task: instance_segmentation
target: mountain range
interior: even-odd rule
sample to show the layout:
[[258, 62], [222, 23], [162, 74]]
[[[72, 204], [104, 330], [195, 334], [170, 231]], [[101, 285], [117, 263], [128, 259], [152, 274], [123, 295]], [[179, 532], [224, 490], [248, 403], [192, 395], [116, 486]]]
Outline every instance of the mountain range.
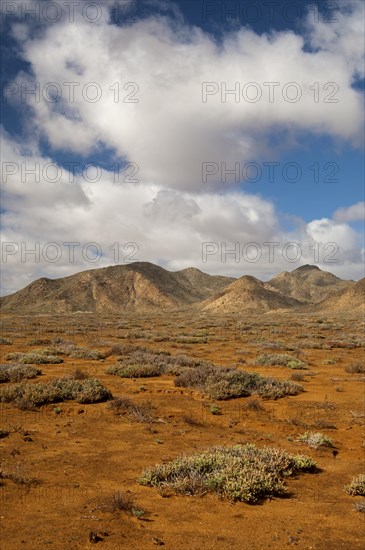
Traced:
[[37, 313], [110, 312], [114, 313], [131, 312], [144, 312], [162, 310], [198, 309], [209, 313], [237, 313], [241, 311], [268, 312], [274, 310], [286, 310], [299, 309], [304, 311], [365, 312], [364, 292], [365, 288], [365, 278], [359, 281], [343, 280], [330, 273], [312, 265], [304, 265], [290, 272], [282, 272], [267, 282], [263, 282], [254, 277], [245, 275], [237, 279], [223, 276], [209, 275], [195, 268], [188, 268], [180, 271], [172, 272], [148, 262], [135, 262], [130, 264], [118, 265], [85, 271], [66, 277], [57, 279], [41, 278], [33, 282], [23, 289], [0, 299], [1, 312]]

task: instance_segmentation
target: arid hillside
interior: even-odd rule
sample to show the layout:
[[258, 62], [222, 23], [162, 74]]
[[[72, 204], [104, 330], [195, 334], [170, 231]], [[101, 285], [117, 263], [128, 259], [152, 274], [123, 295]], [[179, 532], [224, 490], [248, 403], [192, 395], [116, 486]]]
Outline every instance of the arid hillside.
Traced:
[[238, 279], [230, 277], [209, 275], [195, 268], [188, 268], [180, 271], [172, 272], [148, 262], [136, 262], [126, 265], [118, 265], [81, 272], [71, 276], [57, 279], [40, 278], [20, 291], [0, 299], [1, 310], [5, 313], [54, 313], [95, 312], [115, 313], [132, 312], [136, 313], [191, 309], [214, 313], [237, 313], [241, 311], [268, 312], [272, 310], [290, 310], [303, 307], [305, 311], [350, 311], [363, 308], [363, 283], [343, 280], [315, 266], [306, 265], [289, 272], [284, 272], [265, 283], [252, 276], [244, 275]]
[[318, 311], [322, 310], [328, 312], [341, 312], [358, 313], [365, 312], [365, 278], [362, 278], [348, 288], [345, 288], [337, 293], [332, 295], [315, 306], [317, 307], [312, 307], [312, 311]]
[[263, 312], [280, 309], [288, 309], [292, 307], [299, 306], [300, 302], [290, 297], [284, 296], [277, 292], [267, 289], [263, 283], [254, 277], [248, 276], [244, 276], [227, 286], [221, 294], [212, 298], [207, 300], [204, 306], [204, 310], [214, 313], [238, 313], [242, 311], [252, 310], [256, 312]]
[[46, 278], [38, 279], [23, 289], [11, 295], [1, 299], [1, 308], [3, 312], [47, 312], [68, 313], [78, 311], [84, 311], [95, 312], [152, 311], [156, 309], [173, 309], [182, 308], [203, 300], [223, 289], [235, 279], [227, 277], [217, 276], [211, 276], [193, 268], [186, 269], [178, 272], [170, 272], [154, 264], [143, 262], [137, 262], [131, 264], [114, 266], [81, 272], [71, 276], [53, 280]]
[[352, 281], [345, 281], [326, 271], [323, 271], [316, 266], [312, 265], [304, 265], [290, 272], [284, 271], [266, 283], [265, 287], [270, 290], [302, 302], [317, 303], [333, 295], [342, 290], [350, 288], [355, 283]]

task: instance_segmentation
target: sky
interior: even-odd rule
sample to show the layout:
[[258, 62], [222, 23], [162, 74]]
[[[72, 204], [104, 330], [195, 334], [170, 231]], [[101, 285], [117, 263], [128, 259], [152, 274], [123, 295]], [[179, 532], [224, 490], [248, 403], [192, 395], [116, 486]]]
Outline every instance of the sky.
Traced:
[[363, 1], [215, 0], [157, 0], [75, 1], [2, 0], [1, 7], [1, 232], [1, 295], [12, 293], [40, 277], [58, 278], [84, 270], [137, 261], [150, 261], [172, 271], [194, 266], [208, 273], [238, 277], [247, 274], [266, 280], [279, 273], [310, 263], [345, 279], [357, 280], [364, 276], [364, 5]]

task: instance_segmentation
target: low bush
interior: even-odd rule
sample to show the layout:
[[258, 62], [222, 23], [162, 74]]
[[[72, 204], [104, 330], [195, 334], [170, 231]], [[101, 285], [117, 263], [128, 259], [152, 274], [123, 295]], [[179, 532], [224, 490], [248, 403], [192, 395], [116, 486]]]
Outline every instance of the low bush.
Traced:
[[359, 495], [360, 496], [365, 496], [365, 474], [361, 474], [353, 478], [350, 484], [345, 486], [345, 491], [350, 495], [355, 496]]
[[251, 398], [247, 400], [246, 406], [248, 410], [257, 411], [264, 411], [265, 409], [261, 402], [261, 401], [256, 398]]
[[290, 379], [296, 382], [300, 382], [305, 380], [305, 376], [301, 373], [298, 373], [296, 372], [291, 374]]
[[20, 409], [33, 409], [49, 403], [53, 403], [70, 400], [74, 400], [79, 403], [85, 404], [90, 403], [95, 403], [108, 400], [112, 398], [112, 394], [108, 389], [101, 385], [98, 380], [90, 378], [82, 381], [76, 380], [70, 377], [58, 378], [45, 383], [26, 384], [22, 382], [18, 384], [13, 384], [4, 388], [0, 388], [0, 402], [11, 402]]
[[176, 376], [174, 384], [178, 387], [188, 387], [196, 389], [210, 398], [220, 400], [248, 396], [255, 393], [264, 398], [277, 399], [289, 395], [296, 395], [304, 390], [301, 386], [290, 381], [281, 381], [271, 377], [263, 377], [258, 374], [239, 370], [233, 367], [219, 367], [210, 362], [181, 355], [174, 356], [167, 352], [155, 352], [140, 348], [129, 353], [114, 364], [106, 369], [106, 373], [131, 378], [154, 376], [165, 374]]
[[107, 497], [100, 499], [96, 508], [104, 512], [109, 512], [113, 513], [117, 511], [124, 511], [132, 513], [136, 508], [134, 497], [129, 491], [115, 491], [114, 493]]
[[348, 365], [345, 369], [346, 372], [353, 374], [365, 374], [365, 365], [360, 363], [355, 363]]
[[355, 511], [360, 512], [365, 512], [365, 500], [363, 500], [354, 504], [353, 505]]
[[32, 339], [27, 342], [27, 345], [31, 346], [40, 345], [47, 345], [51, 344], [51, 340], [47, 339], [37, 338], [33, 339]]
[[105, 355], [104, 353], [97, 350], [90, 349], [81, 347], [74, 347], [68, 354], [69, 356], [73, 358], [83, 359], [96, 360], [100, 360], [105, 359]]
[[240, 501], [253, 504], [275, 496], [281, 497], [287, 495], [284, 479], [299, 472], [313, 472], [317, 470], [316, 463], [309, 457], [302, 455], [291, 455], [279, 449], [267, 447], [259, 448], [252, 444], [229, 447], [216, 447], [197, 454], [179, 457], [170, 462], [146, 469], [139, 480], [142, 485], [164, 488], [169, 487], [178, 493], [187, 495], [202, 494], [209, 492], [217, 493], [221, 496], [232, 501]]
[[63, 363], [63, 359], [56, 355], [51, 355], [45, 352], [39, 352], [41, 353], [34, 352], [24, 353], [16, 352], [14, 353], [10, 353], [5, 356], [5, 360], [11, 360], [16, 361], [23, 364], [56, 364]]
[[0, 382], [19, 382], [24, 379], [30, 379], [34, 378], [42, 373], [42, 371], [35, 367], [19, 364], [11, 365], [13, 364], [5, 364], [0, 366]]
[[85, 380], [89, 378], [90, 378], [88, 373], [79, 368], [75, 368], [70, 374], [70, 377], [76, 380]]
[[17, 485], [25, 486], [28, 488], [37, 485], [41, 482], [37, 479], [29, 476], [24, 473], [23, 468], [23, 463], [17, 463], [12, 466], [10, 470], [6, 469], [6, 465], [2, 465], [0, 468], [0, 479], [7, 479], [11, 481]]
[[56, 355], [44, 354], [40, 354], [30, 353], [21, 358], [21, 362], [25, 364], [58, 364], [63, 363], [64, 360], [60, 357]]
[[0, 344], [5, 345], [12, 345], [13, 343], [14, 342], [10, 339], [5, 337], [0, 337]]
[[281, 381], [271, 377], [263, 377], [256, 373], [242, 371], [234, 368], [220, 367], [213, 366], [201, 366], [194, 369], [185, 369], [175, 378], [175, 385], [179, 387], [189, 387], [197, 389], [211, 399], [222, 400], [233, 398], [251, 396], [249, 395], [256, 394], [263, 398], [276, 399], [289, 395], [296, 395], [304, 390], [300, 385], [287, 381]]
[[105, 371], [107, 374], [111, 374], [126, 378], [136, 378], [151, 377], [160, 376], [162, 372], [162, 368], [157, 365], [124, 365], [118, 362], [117, 363], [107, 368]]
[[113, 411], [115, 415], [126, 416], [130, 420], [142, 423], [151, 423], [156, 421], [154, 414], [154, 409], [153, 405], [149, 402], [141, 403], [140, 404], [136, 403], [128, 397], [122, 397], [120, 398], [114, 398], [109, 405], [109, 408]]
[[284, 366], [292, 369], [305, 370], [309, 367], [302, 361], [287, 354], [263, 354], [258, 356], [255, 362], [257, 366], [258, 365], [279, 366]]
[[319, 432], [306, 432], [303, 434], [299, 435], [298, 439], [299, 441], [307, 444], [310, 448], [316, 449], [321, 446], [334, 447], [332, 439], [325, 435]]

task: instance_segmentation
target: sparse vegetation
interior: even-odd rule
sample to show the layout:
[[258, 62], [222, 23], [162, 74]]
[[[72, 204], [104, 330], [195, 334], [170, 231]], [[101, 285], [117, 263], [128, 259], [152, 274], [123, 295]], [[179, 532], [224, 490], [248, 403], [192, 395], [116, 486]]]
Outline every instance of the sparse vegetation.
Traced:
[[355, 496], [359, 495], [360, 496], [365, 496], [365, 474], [361, 474], [353, 478], [350, 484], [345, 486], [345, 491], [350, 495]]
[[74, 400], [79, 403], [95, 403], [111, 399], [112, 395], [98, 380], [90, 378], [83, 381], [76, 380], [70, 377], [59, 378], [45, 383], [26, 384], [22, 382], [18, 384], [13, 384], [0, 389], [0, 402], [13, 403], [20, 409], [31, 410], [48, 403], [52, 403], [71, 400]]
[[299, 435], [298, 440], [302, 442], [307, 444], [310, 448], [316, 449], [321, 446], [332, 447], [334, 446], [332, 439], [325, 435], [319, 432], [306, 432], [303, 434]]
[[12, 345], [13, 343], [14, 342], [10, 339], [5, 337], [0, 337], [0, 345]]
[[110, 403], [109, 407], [114, 413], [116, 415], [125, 416], [130, 420], [142, 423], [152, 423], [156, 421], [154, 414], [154, 409], [153, 405], [149, 402], [141, 403], [136, 403], [129, 398], [125, 397], [114, 398]]
[[117, 511], [125, 511], [132, 514], [136, 507], [134, 496], [128, 491], [114, 491], [110, 496], [100, 499], [97, 505], [97, 509], [103, 512], [109, 512], [114, 513]]
[[352, 363], [345, 368], [345, 371], [352, 374], [365, 374], [365, 365], [360, 363]]
[[26, 353], [14, 352], [16, 353], [10, 353], [5, 356], [5, 360], [11, 360], [16, 361], [23, 364], [56, 364], [63, 363], [63, 359], [56, 355], [51, 355], [45, 352], [38, 353], [34, 352]]
[[73, 358], [83, 359], [96, 360], [101, 360], [105, 358], [105, 354], [97, 350], [89, 349], [81, 347], [73, 347], [75, 348], [71, 349], [68, 355]]
[[220, 415], [221, 413], [220, 407], [216, 404], [212, 404], [209, 409], [210, 413], [213, 415]]
[[157, 365], [124, 365], [121, 363], [116, 363], [116, 364], [107, 368], [105, 372], [108, 374], [111, 374], [126, 378], [136, 378], [149, 377], [160, 376], [162, 372], [162, 368]]
[[32, 346], [41, 345], [47, 345], [51, 344], [51, 340], [42, 338], [36, 338], [29, 340], [27, 343], [27, 345]]
[[365, 512], [365, 500], [363, 500], [354, 504], [353, 505], [355, 511], [360, 512]]
[[229, 447], [216, 447], [194, 455], [180, 457], [170, 462], [146, 469], [139, 480], [142, 485], [161, 487], [171, 487], [175, 492], [188, 495], [201, 494], [208, 492], [213, 492], [232, 501], [240, 501], [253, 504], [271, 497], [281, 497], [287, 495], [284, 479], [298, 472], [313, 472], [317, 470], [316, 463], [310, 458], [303, 455], [293, 456], [279, 449], [267, 447], [259, 448], [252, 444]]
[[304, 389], [299, 385], [289, 381], [283, 381], [270, 377], [263, 377], [257, 374], [239, 370], [235, 368], [219, 367], [212, 365], [185, 369], [175, 378], [175, 385], [178, 386], [195, 388], [199, 390], [211, 399], [222, 400], [238, 397], [243, 397], [257, 394], [261, 397], [271, 399], [277, 399], [289, 395], [296, 395]]
[[0, 480], [4, 480], [7, 479], [14, 483], [14, 484], [29, 487], [37, 485], [41, 482], [37, 479], [29, 476], [24, 473], [23, 463], [18, 462], [14, 465], [12, 465], [8, 469], [5, 462], [0, 467]]
[[13, 364], [4, 364], [0, 366], [0, 382], [19, 382], [24, 379], [30, 379], [34, 378], [42, 373], [42, 371], [35, 367], [19, 364], [11, 365]]
[[284, 366], [296, 370], [305, 370], [309, 367], [302, 361], [287, 354], [262, 354], [257, 357], [256, 361], [256, 365], [279, 366]]
[[90, 378], [89, 374], [85, 371], [80, 368], [76, 368], [70, 373], [70, 377], [76, 380], [85, 380], [89, 378]]
[[301, 382], [305, 380], [305, 376], [301, 373], [296, 372], [291, 374], [290, 379], [296, 382]]
[[202, 421], [188, 414], [189, 415], [184, 415], [182, 418], [183, 421], [190, 426], [195, 427], [201, 427], [204, 425]]
[[248, 410], [256, 411], [257, 412], [262, 411], [266, 410], [265, 409], [260, 400], [256, 398], [251, 398], [247, 400], [246, 406]]

